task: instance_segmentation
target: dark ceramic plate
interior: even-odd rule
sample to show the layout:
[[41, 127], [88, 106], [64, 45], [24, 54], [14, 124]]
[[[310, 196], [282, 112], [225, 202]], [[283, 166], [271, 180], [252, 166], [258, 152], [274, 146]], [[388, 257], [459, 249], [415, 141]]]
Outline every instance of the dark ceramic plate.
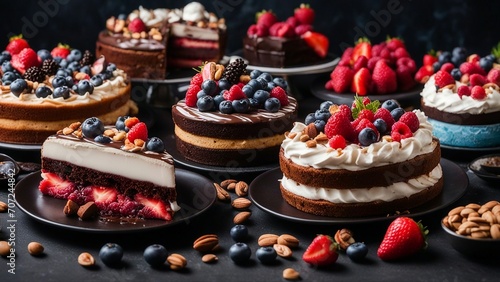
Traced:
[[467, 256], [475, 257], [480, 258], [496, 258], [500, 257], [500, 239], [478, 239], [464, 236], [457, 234], [449, 229], [441, 223], [441, 227], [445, 232], [448, 239], [453, 248], [459, 252]]
[[177, 202], [182, 209], [174, 214], [173, 221], [156, 220], [152, 219], [140, 220], [135, 223], [127, 222], [108, 222], [97, 220], [82, 221], [77, 218], [67, 217], [62, 211], [67, 201], [42, 195], [38, 188], [39, 184], [42, 179], [39, 171], [31, 174], [22, 179], [16, 186], [15, 191], [15, 199], [19, 208], [33, 218], [44, 223], [59, 227], [81, 231], [99, 233], [112, 233], [137, 232], [161, 228], [170, 227], [180, 223], [187, 222], [191, 219], [203, 213], [215, 203], [216, 193], [212, 181], [198, 174], [182, 169], [176, 169], [175, 173], [177, 190], [178, 195]]
[[[381, 221], [393, 220], [398, 215], [390, 216], [381, 216], [357, 218], [337, 218], [321, 216], [306, 213], [294, 208], [290, 205], [282, 198], [278, 180], [282, 178], [282, 172], [277, 168], [262, 174], [255, 179], [249, 186], [249, 196], [256, 206], [273, 215], [284, 219], [302, 223], [323, 224], [344, 224], [367, 223]], [[468, 186], [468, 179], [466, 173], [456, 164], [446, 159], [441, 159], [441, 165], [443, 170], [444, 184], [442, 194], [431, 201], [421, 206], [410, 210], [410, 213], [405, 215], [411, 217], [419, 216], [433, 212], [448, 206], [461, 198], [466, 191]]]
[[[328, 100], [332, 101], [337, 104], [345, 104], [350, 106], [354, 100], [355, 93], [337, 93], [333, 91], [325, 89], [325, 84], [328, 80], [328, 77], [319, 77], [313, 81], [311, 88], [311, 93], [316, 97], [323, 100]], [[420, 104], [420, 93], [423, 88], [423, 85], [418, 85], [408, 91], [404, 92], [381, 95], [368, 95], [362, 97], [368, 97], [372, 100], [379, 100], [382, 104], [382, 102], [390, 99], [394, 99], [398, 101], [403, 107], [407, 107], [411, 106], [416, 107]]]
[[[490, 155], [485, 155], [477, 158], [472, 161], [468, 164], [468, 168], [481, 179], [492, 182], [500, 182], [500, 175], [500, 171], [498, 171], [499, 173], [495, 173], [495, 171], [490, 168], [486, 168], [485, 169], [484, 164], [489, 158], [494, 157], [500, 157], [500, 154], [488, 154]], [[500, 168], [500, 167], [496, 167], [496, 170], [500, 170]]]

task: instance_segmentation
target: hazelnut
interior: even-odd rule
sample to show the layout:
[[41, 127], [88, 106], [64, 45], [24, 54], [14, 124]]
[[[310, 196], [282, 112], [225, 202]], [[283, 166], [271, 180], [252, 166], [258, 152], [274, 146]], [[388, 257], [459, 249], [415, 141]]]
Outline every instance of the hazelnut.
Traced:
[[37, 242], [32, 242], [28, 244], [28, 251], [31, 255], [36, 256], [40, 255], [43, 253], [44, 249], [43, 245]]

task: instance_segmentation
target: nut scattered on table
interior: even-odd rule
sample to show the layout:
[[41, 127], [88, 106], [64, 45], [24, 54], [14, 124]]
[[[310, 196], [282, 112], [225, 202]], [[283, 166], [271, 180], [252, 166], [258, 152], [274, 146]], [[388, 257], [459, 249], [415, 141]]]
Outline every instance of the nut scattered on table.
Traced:
[[2, 201], [0, 201], [0, 213], [2, 212], [6, 212], [8, 209], [8, 207], [6, 203]]
[[218, 236], [214, 234], [207, 234], [200, 237], [194, 241], [193, 246], [194, 249], [200, 252], [207, 252], [215, 250], [218, 246], [219, 243]]
[[238, 210], [244, 210], [248, 209], [251, 205], [252, 204], [250, 200], [246, 198], [240, 197], [235, 199], [234, 199], [232, 203], [233, 208], [237, 209]]
[[247, 195], [248, 194], [248, 190], [249, 186], [246, 182], [242, 181], [240, 181], [235, 184], [235, 192], [237, 196], [243, 197]]
[[471, 203], [464, 206], [458, 206], [449, 211], [447, 215], [443, 218], [442, 222], [444, 226], [458, 234], [463, 236], [480, 239], [483, 238], [500, 239], [500, 202], [493, 200], [481, 205], [475, 203]]
[[339, 230], [338, 230], [334, 236], [334, 238], [335, 242], [339, 244], [340, 248], [344, 250], [345, 251], [349, 245], [355, 243], [352, 233], [349, 229], [344, 228]]
[[223, 201], [230, 201], [231, 199], [231, 198], [228, 192], [221, 187], [218, 183], [214, 183], [214, 185], [216, 189], [216, 193], [218, 200]]
[[206, 254], [202, 256], [202, 262], [207, 263], [213, 263], [217, 261], [218, 259], [218, 257], [216, 255], [212, 254]]
[[288, 258], [292, 256], [293, 254], [292, 250], [287, 246], [286, 245], [278, 244], [274, 244], [273, 247], [277, 254], [279, 256], [283, 258]]
[[94, 265], [95, 263], [94, 257], [89, 253], [87, 252], [82, 252], [78, 257], [78, 262], [81, 266], [85, 266], [86, 267]]
[[277, 242], [279, 244], [287, 246], [290, 248], [297, 248], [299, 244], [299, 240], [295, 237], [289, 234], [283, 234], [278, 237]]
[[230, 190], [234, 190], [237, 182], [239, 181], [232, 179], [226, 179], [220, 183], [220, 185], [223, 189]]
[[10, 251], [11, 247], [7, 241], [0, 241], [0, 256], [6, 256], [10, 254]]
[[233, 223], [236, 224], [242, 224], [247, 221], [250, 217], [251, 216], [251, 212], [247, 211], [243, 211], [238, 213], [237, 213], [233, 219]]
[[44, 252], [44, 248], [43, 245], [38, 242], [30, 242], [28, 245], [28, 251], [31, 255], [36, 256], [40, 255]]
[[296, 269], [290, 268], [288, 268], [283, 271], [283, 278], [289, 280], [296, 280], [300, 278], [300, 273], [295, 270]]
[[167, 262], [169, 263], [170, 267], [170, 269], [174, 270], [178, 270], [183, 269], [186, 267], [187, 263], [187, 261], [185, 257], [179, 254], [175, 253], [173, 253], [167, 257]]
[[278, 238], [279, 236], [275, 234], [262, 234], [258, 239], [258, 245], [262, 247], [271, 246], [272, 246], [278, 242]]

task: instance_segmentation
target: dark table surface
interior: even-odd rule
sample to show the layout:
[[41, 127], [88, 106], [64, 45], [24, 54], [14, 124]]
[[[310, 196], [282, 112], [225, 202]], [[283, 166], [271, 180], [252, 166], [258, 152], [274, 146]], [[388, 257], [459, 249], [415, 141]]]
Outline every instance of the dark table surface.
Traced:
[[[265, 212], [253, 204], [250, 208], [252, 215], [246, 223], [250, 235], [246, 242], [252, 250], [251, 260], [243, 265], [237, 265], [228, 257], [228, 251], [233, 242], [229, 234], [236, 212], [229, 203], [217, 201], [203, 214], [182, 223], [153, 230], [129, 233], [92, 233], [55, 226], [37, 221], [21, 211], [18, 207], [14, 208], [15, 229], [8, 229], [9, 213], [0, 213], [0, 240], [15, 240], [15, 265], [8, 265], [12, 260], [5, 257], [0, 258], [0, 281], [27, 281], [32, 279], [42, 281], [168, 281], [285, 281], [282, 277], [283, 269], [291, 267], [298, 271], [303, 281], [498, 281], [500, 273], [500, 255], [495, 259], [484, 259], [467, 257], [453, 249], [440, 226], [440, 219], [453, 207], [470, 203], [484, 203], [490, 200], [500, 200], [500, 185], [483, 181], [467, 169], [466, 165], [478, 152], [444, 151], [442, 156], [453, 161], [466, 173], [469, 183], [464, 196], [447, 207], [415, 218], [421, 221], [430, 230], [427, 249], [411, 258], [395, 262], [384, 262], [377, 257], [376, 251], [391, 220], [357, 223], [311, 224], [287, 220]], [[303, 253], [316, 234], [334, 235], [340, 228], [347, 228], [352, 231], [356, 240], [365, 242], [369, 249], [367, 259], [361, 263], [354, 263], [342, 252], [337, 262], [329, 267], [319, 268], [310, 266], [301, 259]], [[255, 252], [258, 248], [257, 237], [266, 233], [295, 235], [300, 241], [299, 247], [293, 250], [293, 257], [286, 259], [278, 258], [275, 264], [265, 266], [256, 259]], [[164, 245], [170, 253], [178, 253], [186, 257], [188, 263], [186, 268], [181, 271], [150, 267], [143, 258], [143, 252], [146, 247], [155, 243]], [[199, 236], [210, 233], [219, 235], [220, 250], [215, 252], [219, 260], [213, 264], [202, 263], [200, 254], [191, 247]], [[169, 109], [154, 107], [150, 112], [153, 122], [150, 134], [166, 138], [172, 132]], [[98, 257], [99, 249], [107, 242], [119, 243], [124, 249], [123, 263], [119, 267], [111, 268], [103, 264]], [[188, 168], [218, 182], [221, 176], [251, 182], [259, 173], [212, 173], [208, 171], [198, 171]], [[9, 154], [19, 161], [39, 162], [39, 151], [14, 150], [2, 148], [0, 152]], [[300, 112], [301, 116], [313, 111], [322, 101], [306, 93], [299, 96], [301, 104]], [[84, 268], [77, 263], [77, 256], [83, 252], [90, 252], [96, 260], [96, 268]], [[40, 242], [45, 248], [44, 254], [39, 257], [28, 255], [27, 246], [32, 241]], [[8, 203], [9, 193], [7, 184], [3, 181], [0, 188], [0, 200]], [[7, 272], [15, 266], [15, 275]], [[19, 182], [24, 175], [20, 175], [15, 182]]]

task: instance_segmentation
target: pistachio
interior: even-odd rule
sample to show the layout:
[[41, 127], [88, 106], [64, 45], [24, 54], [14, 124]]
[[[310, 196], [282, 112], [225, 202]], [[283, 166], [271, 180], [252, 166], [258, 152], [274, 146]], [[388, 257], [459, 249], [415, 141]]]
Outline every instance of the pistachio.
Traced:
[[247, 221], [250, 216], [251, 216], [251, 212], [247, 211], [244, 211], [237, 213], [233, 219], [233, 223], [236, 224], [242, 224], [246, 221]]
[[238, 210], [243, 210], [247, 209], [251, 206], [251, 202], [249, 199], [241, 197], [234, 199], [232, 203], [233, 208], [237, 209]]
[[291, 268], [286, 268], [283, 272], [283, 278], [287, 280], [296, 280], [300, 278], [300, 274], [295, 269]]
[[95, 264], [95, 262], [94, 258], [91, 254], [87, 252], [82, 252], [78, 257], [78, 263], [82, 266], [91, 266]]
[[202, 256], [202, 262], [207, 263], [212, 263], [218, 260], [218, 257], [216, 255], [212, 254], [206, 254]]
[[175, 253], [173, 253], [167, 257], [167, 261], [169, 264], [171, 269], [173, 270], [177, 270], [185, 268], [187, 264], [187, 261], [185, 257], [179, 254]]
[[30, 242], [28, 245], [28, 251], [31, 255], [36, 256], [40, 255], [43, 253], [44, 249], [43, 245], [37, 242]]
[[217, 235], [213, 234], [207, 234], [200, 237], [194, 241], [193, 246], [194, 249], [200, 252], [206, 252], [214, 250], [217, 246], [218, 246], [219, 242]]
[[273, 234], [262, 234], [258, 239], [258, 245], [262, 247], [269, 246], [273, 246], [273, 245], [278, 243], [278, 237], [280, 236]]

